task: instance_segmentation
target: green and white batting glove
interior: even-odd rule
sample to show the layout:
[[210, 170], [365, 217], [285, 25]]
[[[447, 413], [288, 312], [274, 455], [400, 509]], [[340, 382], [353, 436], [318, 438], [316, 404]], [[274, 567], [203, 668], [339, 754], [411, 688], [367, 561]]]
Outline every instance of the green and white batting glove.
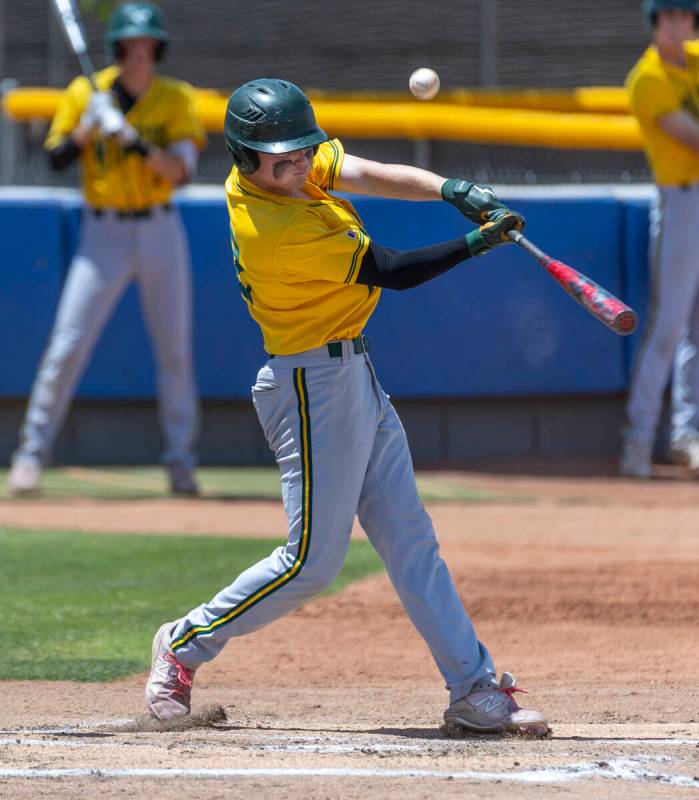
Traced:
[[464, 180], [456, 178], [450, 178], [444, 182], [441, 188], [441, 192], [443, 200], [456, 208], [474, 224], [480, 225], [489, 220], [489, 213], [506, 208], [503, 204], [498, 201], [491, 189], [479, 186]]
[[467, 246], [472, 256], [479, 256], [500, 245], [513, 243], [507, 234], [510, 229], [522, 230], [526, 222], [522, 215], [503, 206], [501, 209], [489, 213], [488, 221], [477, 230], [469, 232], [464, 238]]

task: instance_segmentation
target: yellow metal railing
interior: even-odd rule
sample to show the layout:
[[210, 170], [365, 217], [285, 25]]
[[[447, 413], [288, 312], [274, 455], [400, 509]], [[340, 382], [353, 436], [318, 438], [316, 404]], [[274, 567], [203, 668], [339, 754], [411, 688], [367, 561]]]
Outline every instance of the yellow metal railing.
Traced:
[[[385, 138], [431, 139], [566, 149], [641, 150], [642, 144], [636, 120], [629, 115], [625, 91], [618, 87], [591, 87], [564, 92], [523, 91], [519, 92], [481, 92], [455, 91], [441, 94], [437, 100], [425, 103], [394, 94], [369, 93], [337, 95], [315, 91], [309, 92], [320, 125], [333, 136], [376, 139]], [[20, 88], [7, 93], [2, 100], [5, 113], [13, 119], [23, 121], [39, 118], [49, 119], [54, 115], [62, 90], [38, 88]], [[211, 90], [196, 90], [197, 111], [209, 133], [221, 133], [227, 95]]]

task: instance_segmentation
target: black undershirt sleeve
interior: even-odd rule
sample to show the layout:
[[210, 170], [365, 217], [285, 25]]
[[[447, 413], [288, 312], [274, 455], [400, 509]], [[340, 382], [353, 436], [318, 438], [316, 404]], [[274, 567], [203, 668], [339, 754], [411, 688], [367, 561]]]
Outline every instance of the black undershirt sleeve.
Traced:
[[459, 238], [447, 242], [407, 251], [401, 251], [380, 246], [371, 241], [362, 263], [355, 283], [391, 289], [403, 290], [415, 287], [451, 269], [460, 263], [470, 258], [471, 254], [463, 238]]
[[112, 92], [116, 97], [121, 111], [125, 114], [135, 105], [137, 98], [129, 93], [123, 86], [119, 78], [117, 78], [112, 85]]
[[80, 148], [76, 143], [71, 136], [67, 136], [63, 142], [56, 147], [50, 150], [48, 154], [51, 168], [55, 171], [60, 171], [66, 168], [76, 160], [80, 154]]
[[[49, 157], [51, 168], [55, 171], [60, 171], [71, 165], [80, 155], [81, 149], [69, 135], [61, 144], [49, 151]], [[120, 108], [125, 115], [136, 102], [137, 98], [129, 94], [117, 78], [112, 87], [112, 91], [116, 97]]]

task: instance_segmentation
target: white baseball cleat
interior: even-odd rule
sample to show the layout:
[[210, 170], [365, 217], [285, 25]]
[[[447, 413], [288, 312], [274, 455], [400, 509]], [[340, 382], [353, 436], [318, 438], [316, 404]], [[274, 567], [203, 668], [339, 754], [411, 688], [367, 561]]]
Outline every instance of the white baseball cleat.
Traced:
[[508, 672], [503, 672], [499, 685], [494, 682], [476, 684], [468, 695], [452, 703], [444, 714], [444, 721], [473, 733], [522, 733], [534, 736], [545, 736], [550, 728], [545, 718], [540, 712], [519, 708], [513, 697], [513, 693], [526, 691], [517, 688], [514, 676]]
[[695, 434], [689, 434], [672, 440], [670, 447], [670, 456], [675, 463], [686, 466], [695, 476], [699, 476], [699, 435]]
[[637, 439], [631, 438], [624, 440], [620, 459], [619, 468], [620, 475], [624, 477], [646, 480], [651, 478], [652, 474], [652, 445]]
[[152, 668], [145, 690], [146, 703], [150, 711], [157, 719], [166, 720], [189, 715], [191, 706], [191, 691], [195, 670], [186, 668], [178, 662], [170, 646], [170, 634], [176, 622], [168, 622], [161, 626], [154, 638], [152, 648]]
[[34, 462], [24, 461], [18, 461], [13, 464], [7, 479], [7, 489], [9, 493], [13, 495], [34, 494], [38, 492], [40, 488], [42, 470], [40, 466]]

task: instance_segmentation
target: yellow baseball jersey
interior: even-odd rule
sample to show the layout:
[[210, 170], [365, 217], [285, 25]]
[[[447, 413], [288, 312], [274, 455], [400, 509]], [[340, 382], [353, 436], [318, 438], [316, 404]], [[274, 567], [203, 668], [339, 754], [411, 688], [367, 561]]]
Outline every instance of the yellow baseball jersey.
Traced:
[[[153, 171], [137, 153], [125, 154], [116, 141], [99, 138], [96, 134], [81, 151], [82, 185], [87, 203], [92, 206], [122, 210], [139, 210], [153, 205], [167, 203], [173, 191], [173, 184]], [[139, 98], [125, 116], [143, 140], [160, 148], [167, 148], [171, 143], [185, 139], [193, 140], [200, 148], [206, 143], [205, 133], [194, 111], [193, 93], [190, 86], [183, 82], [156, 75], [149, 89]], [[81, 76], [73, 80], [64, 93], [45, 142], [45, 147], [50, 150], [59, 145], [77, 125], [90, 100], [93, 90], [87, 78]], [[110, 91], [120, 72], [119, 67], [113, 66], [95, 74], [96, 84], [101, 91]]]
[[350, 203], [327, 193], [337, 185], [344, 157], [344, 149], [337, 139], [320, 144], [304, 189], [309, 198], [292, 198], [263, 191], [233, 167], [225, 185], [230, 218], [234, 263], [241, 292], [252, 316], [261, 327], [266, 351], [273, 354], [288, 355], [319, 347], [332, 340], [354, 338], [359, 335], [378, 302], [381, 290], [356, 283], [357, 274], [370, 240], [356, 211]]
[[626, 83], [629, 92], [631, 108], [639, 123], [647, 157], [658, 184], [670, 186], [699, 181], [699, 154], [661, 130], [657, 122], [658, 118], [665, 114], [681, 110], [687, 111], [699, 120], [699, 77], [696, 70], [699, 59], [699, 42], [692, 41], [685, 44], [688, 58], [688, 69], [677, 67], [663, 60], [654, 45], [650, 46], [628, 75]]

